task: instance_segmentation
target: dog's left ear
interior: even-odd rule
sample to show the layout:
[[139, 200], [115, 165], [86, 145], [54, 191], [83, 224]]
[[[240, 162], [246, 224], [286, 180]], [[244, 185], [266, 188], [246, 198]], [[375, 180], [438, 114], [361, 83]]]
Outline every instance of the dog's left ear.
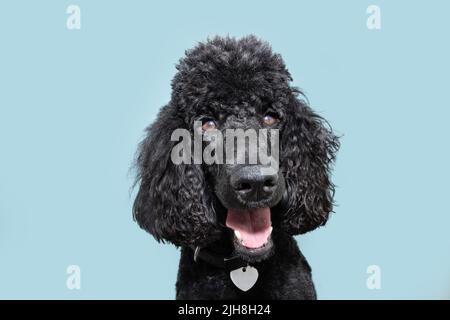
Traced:
[[280, 154], [281, 168], [284, 172], [286, 183], [286, 202], [281, 224], [290, 234], [298, 234], [307, 232], [325, 224], [333, 207], [334, 186], [330, 179], [330, 172], [336, 153], [339, 148], [339, 141], [323, 118], [318, 115], [309, 107], [307, 103], [301, 100], [294, 94], [287, 108], [287, 117], [281, 135], [281, 150]]

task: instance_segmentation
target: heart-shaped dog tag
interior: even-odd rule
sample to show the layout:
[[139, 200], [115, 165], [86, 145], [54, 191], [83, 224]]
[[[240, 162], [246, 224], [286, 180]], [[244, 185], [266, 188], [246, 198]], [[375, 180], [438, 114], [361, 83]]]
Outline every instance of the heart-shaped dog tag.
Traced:
[[232, 281], [239, 289], [243, 291], [247, 291], [253, 287], [256, 282], [258, 278], [258, 272], [256, 268], [249, 266], [245, 266], [247, 267], [242, 267], [231, 271], [230, 273], [230, 277]]

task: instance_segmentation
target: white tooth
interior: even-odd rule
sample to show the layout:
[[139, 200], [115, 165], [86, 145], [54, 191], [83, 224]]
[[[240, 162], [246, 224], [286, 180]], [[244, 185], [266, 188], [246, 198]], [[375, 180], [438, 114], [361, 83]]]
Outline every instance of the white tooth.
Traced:
[[273, 227], [271, 226], [270, 228], [269, 235], [272, 233]]
[[237, 239], [242, 241], [242, 237], [239, 231], [235, 230], [234, 233]]

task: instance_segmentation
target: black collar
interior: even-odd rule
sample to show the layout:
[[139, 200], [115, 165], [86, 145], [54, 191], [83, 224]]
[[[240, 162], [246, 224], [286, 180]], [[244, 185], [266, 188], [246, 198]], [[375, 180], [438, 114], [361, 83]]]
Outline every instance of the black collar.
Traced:
[[208, 263], [218, 268], [226, 269], [227, 271], [231, 271], [239, 268], [247, 266], [249, 263], [238, 256], [234, 255], [229, 256], [222, 254], [214, 252], [207, 248], [202, 248], [198, 246], [190, 248], [194, 251], [194, 261], [196, 262], [200, 259], [207, 263]]

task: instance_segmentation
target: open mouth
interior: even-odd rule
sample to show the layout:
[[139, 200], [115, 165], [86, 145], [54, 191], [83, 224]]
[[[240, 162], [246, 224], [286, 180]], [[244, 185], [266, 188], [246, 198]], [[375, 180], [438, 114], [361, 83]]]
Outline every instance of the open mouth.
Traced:
[[261, 208], [253, 208], [241, 210], [228, 209], [226, 221], [226, 226], [234, 231], [234, 237], [236, 242], [247, 249], [253, 250], [263, 248], [269, 243], [272, 231], [271, 212], [269, 207], [265, 207]]

